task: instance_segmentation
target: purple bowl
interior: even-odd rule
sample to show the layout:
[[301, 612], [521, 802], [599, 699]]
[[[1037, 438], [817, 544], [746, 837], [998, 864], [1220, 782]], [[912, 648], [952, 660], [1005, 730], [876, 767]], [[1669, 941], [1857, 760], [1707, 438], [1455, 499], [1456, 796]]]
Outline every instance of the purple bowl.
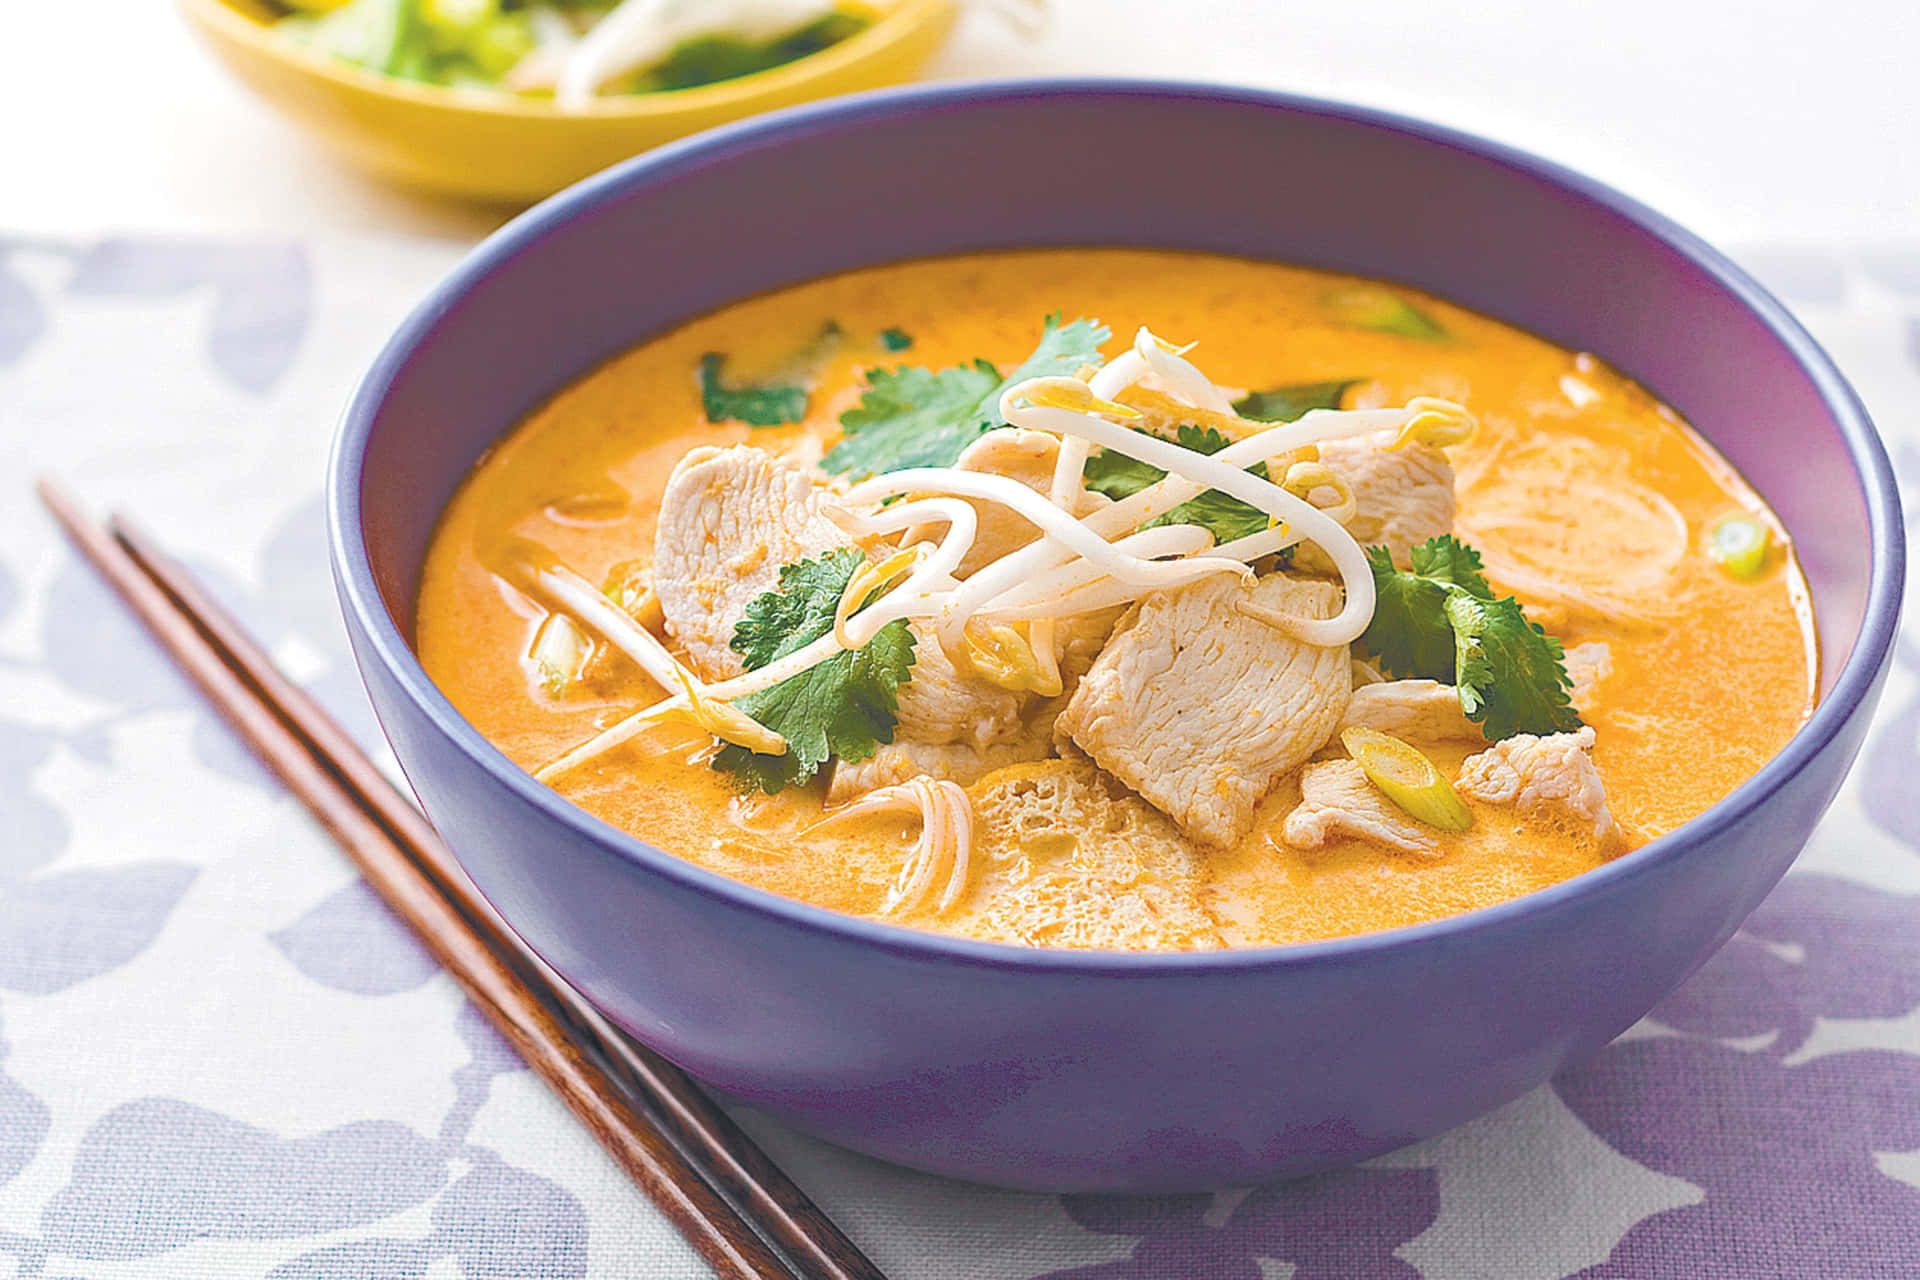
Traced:
[[[1624, 1031], [1721, 945], [1782, 875], [1834, 794], [1859, 747], [1886, 669], [1900, 601], [1904, 551], [1894, 477], [1866, 413], [1827, 357], [1776, 301], [1717, 251], [1618, 193], [1538, 159], [1413, 120], [1274, 93], [1153, 83], [1048, 82], [913, 89], [845, 99], [714, 132], [626, 163], [537, 207], [482, 244], [405, 323], [372, 367], [345, 416], [330, 468], [333, 561], [355, 652], [382, 723], [422, 802], [479, 887], [536, 950], [630, 1032], [717, 1088], [828, 1140], [913, 1167], [1007, 1186], [1054, 1190], [1191, 1190], [1245, 1184], [1367, 1158], [1459, 1123], [1516, 1097]], [[701, 312], [757, 292], [867, 264], [970, 249], [1053, 244], [1175, 246], [1303, 263], [1410, 283], [1617, 365], [1681, 411], [1746, 474], [1794, 530], [1822, 629], [1821, 706], [1785, 749], [1731, 796], [1669, 836], [1550, 890], [1417, 927], [1298, 946], [1204, 954], [1073, 953], [956, 940], [840, 915], [743, 886], [668, 855], [560, 800], [481, 738], [429, 681], [407, 643], [420, 567], [436, 516], [478, 456], [527, 410], [608, 356]], [[1161, 166], [1149, 183], [1114, 141]]]

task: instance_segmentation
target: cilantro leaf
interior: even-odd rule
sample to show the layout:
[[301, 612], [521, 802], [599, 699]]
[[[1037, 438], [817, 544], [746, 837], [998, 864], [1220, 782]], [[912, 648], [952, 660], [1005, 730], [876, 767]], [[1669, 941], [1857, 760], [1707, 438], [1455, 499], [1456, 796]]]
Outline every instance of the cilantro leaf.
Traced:
[[1528, 620], [1514, 597], [1494, 598], [1477, 551], [1447, 534], [1410, 549], [1411, 571], [1397, 570], [1385, 546], [1365, 550], [1378, 593], [1374, 616], [1363, 639], [1386, 673], [1398, 677], [1419, 677], [1451, 683], [1458, 688], [1463, 710], [1494, 741], [1522, 733], [1549, 734], [1580, 728], [1581, 720], [1569, 702], [1570, 685], [1561, 644]]
[[701, 357], [698, 374], [704, 411], [710, 422], [739, 421], [754, 427], [776, 426], [799, 422], [806, 416], [807, 394], [805, 387], [784, 385], [729, 387], [723, 382], [722, 373], [726, 356], [710, 351]]
[[[1222, 492], [1210, 489], [1150, 521], [1144, 527], [1192, 523], [1211, 530], [1218, 545], [1269, 528], [1268, 513]], [[1118, 501], [1163, 480], [1166, 472], [1114, 450], [1104, 449], [1088, 458], [1084, 474], [1087, 487]], [[1232, 441], [1216, 429], [1184, 424], [1178, 426], [1176, 444], [1209, 456], [1226, 448]], [[1265, 464], [1255, 464], [1249, 471], [1260, 478], [1268, 476]]]
[[[712, 766], [770, 794], [809, 781], [831, 756], [855, 762], [871, 757], [878, 745], [892, 741], [898, 710], [897, 688], [910, 679], [915, 644], [905, 621], [889, 623], [863, 648], [838, 654], [763, 691], [736, 699], [733, 705], [787, 740], [788, 752], [780, 756], [760, 755], [729, 743], [716, 754]], [[844, 549], [782, 567], [777, 588], [759, 596], [749, 605], [730, 642], [748, 670], [755, 670], [808, 645], [831, 630], [836, 604], [865, 558], [857, 550]]]
[[1083, 481], [1086, 488], [1118, 501], [1149, 487], [1165, 477], [1165, 472], [1116, 450], [1102, 449], [1088, 456], [1083, 469]]
[[858, 477], [921, 466], [950, 466], [976, 437], [1005, 423], [997, 403], [1006, 387], [1032, 377], [1071, 374], [1083, 365], [1100, 363], [1099, 348], [1111, 335], [1103, 325], [1082, 319], [1061, 325], [1058, 314], [1047, 317], [1037, 349], [1004, 378], [991, 362], [981, 359], [937, 372], [916, 366], [869, 370], [867, 390], [859, 404], [841, 416], [843, 438], [821, 459], [826, 471]]
[[[1118, 501], [1149, 487], [1165, 477], [1166, 472], [1115, 450], [1103, 449], [1089, 456], [1083, 472], [1086, 487]], [[1190, 424], [1182, 424], [1177, 428], [1174, 443], [1209, 456], [1224, 450], [1232, 441], [1215, 428], [1203, 428]]]
[[1449, 595], [1445, 610], [1456, 639], [1456, 681], [1463, 710], [1495, 741], [1521, 733], [1547, 734], [1577, 730], [1583, 722], [1571, 705], [1562, 644], [1526, 619], [1518, 601], [1510, 596], [1491, 601], [1456, 590]]
[[1291, 422], [1316, 409], [1338, 410], [1341, 406], [1347, 391], [1367, 379], [1350, 379], [1294, 384], [1254, 391], [1234, 402], [1232, 408], [1243, 417], [1266, 422]]
[[1456, 647], [1451, 625], [1446, 616], [1447, 585], [1421, 574], [1398, 572], [1386, 547], [1369, 547], [1365, 553], [1373, 573], [1376, 592], [1375, 613], [1363, 639], [1385, 673], [1453, 682]]
[[1413, 573], [1454, 586], [1482, 599], [1493, 599], [1493, 593], [1484, 576], [1483, 561], [1478, 551], [1450, 535], [1440, 535], [1410, 549], [1409, 556]]
[[1233, 443], [1232, 439], [1213, 427], [1202, 428], [1192, 424], [1182, 424], [1176, 430], [1176, 444], [1209, 457], [1223, 451]]
[[1085, 365], [1097, 365], [1103, 362], [1098, 348], [1110, 338], [1110, 331], [1098, 322], [1080, 319], [1062, 325], [1059, 312], [1045, 317], [1042, 336], [1035, 350], [996, 387], [983, 405], [991, 425], [995, 427], [1007, 425], [999, 410], [999, 395], [1008, 387], [1031, 378], [1071, 375]]
[[[1165, 478], [1165, 472], [1116, 450], [1102, 449], [1088, 456], [1083, 472], [1085, 486], [1119, 502]], [[1215, 429], [1183, 424], [1177, 430], [1175, 443], [1210, 456], [1225, 448], [1231, 442]]]
[[999, 373], [989, 362], [979, 360], [937, 372], [914, 366], [868, 371], [868, 387], [859, 404], [841, 416], [843, 439], [825, 454], [820, 464], [826, 471], [863, 477], [883, 472], [923, 466], [950, 466], [970, 442], [988, 429], [977, 410], [989, 395], [998, 393]]
[[836, 607], [849, 582], [865, 560], [857, 550], [845, 548], [785, 565], [779, 571], [776, 588], [760, 594], [748, 604], [730, 639], [730, 647], [741, 657], [744, 670], [756, 670], [805, 647], [831, 629]]
[[[1269, 529], [1271, 522], [1268, 513], [1218, 490], [1208, 490], [1147, 523], [1144, 527], [1185, 524], [1198, 525], [1212, 532], [1216, 546]], [[1257, 464], [1256, 470], [1264, 476], [1264, 464]], [[1291, 547], [1282, 553], [1290, 557]]]
[[889, 352], [897, 352], [910, 348], [914, 340], [910, 333], [898, 327], [889, 327], [880, 332], [879, 339], [882, 346]]

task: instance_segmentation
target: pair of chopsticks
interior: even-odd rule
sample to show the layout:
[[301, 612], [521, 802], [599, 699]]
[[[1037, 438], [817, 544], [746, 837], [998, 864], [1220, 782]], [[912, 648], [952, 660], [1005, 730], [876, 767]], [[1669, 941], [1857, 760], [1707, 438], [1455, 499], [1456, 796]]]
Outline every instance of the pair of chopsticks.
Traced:
[[254, 752], [325, 826], [387, 905], [406, 922], [477, 1007], [549, 1085], [723, 1280], [886, 1280], [880, 1271], [766, 1155], [676, 1067], [618, 1032], [518, 939], [468, 881], [427, 820], [389, 783], [332, 717], [274, 666], [260, 646], [178, 565], [120, 515], [98, 526], [58, 487], [43, 478], [37, 494], [79, 550]]

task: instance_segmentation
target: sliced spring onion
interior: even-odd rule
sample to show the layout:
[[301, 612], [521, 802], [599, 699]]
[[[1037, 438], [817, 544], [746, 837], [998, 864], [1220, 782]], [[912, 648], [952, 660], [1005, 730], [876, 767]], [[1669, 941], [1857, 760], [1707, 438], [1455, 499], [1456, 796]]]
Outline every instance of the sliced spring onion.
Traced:
[[1325, 297], [1324, 306], [1335, 322], [1348, 327], [1364, 329], [1431, 342], [1445, 341], [1449, 336], [1447, 330], [1425, 312], [1394, 292], [1375, 286], [1356, 286], [1336, 290]]
[[1349, 753], [1371, 781], [1391, 802], [1417, 820], [1444, 831], [1459, 832], [1469, 829], [1474, 821], [1470, 810], [1425, 754], [1406, 742], [1375, 730], [1357, 726], [1343, 730], [1340, 736]]
[[529, 666], [548, 695], [556, 698], [564, 695], [580, 677], [592, 655], [594, 642], [567, 614], [551, 613], [538, 627], [528, 655]]
[[1708, 545], [1709, 555], [1731, 576], [1744, 580], [1756, 579], [1766, 568], [1771, 541], [1770, 531], [1762, 521], [1745, 516], [1729, 516], [1718, 522], [1709, 532]]

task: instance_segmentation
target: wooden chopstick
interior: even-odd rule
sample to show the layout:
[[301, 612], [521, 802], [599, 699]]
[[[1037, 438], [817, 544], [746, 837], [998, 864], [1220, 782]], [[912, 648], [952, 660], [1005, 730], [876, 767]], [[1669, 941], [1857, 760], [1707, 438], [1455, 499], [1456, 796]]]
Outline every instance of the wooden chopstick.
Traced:
[[259, 646], [182, 568], [123, 518], [114, 518], [110, 533], [93, 524], [56, 486], [42, 479], [38, 494], [80, 550], [253, 749], [336, 838], [364, 875], [527, 1061], [561, 1097], [723, 1279], [797, 1277], [801, 1280], [885, 1280], [876, 1267], [778, 1167], [677, 1068], [618, 1032], [520, 941], [469, 883], [426, 819], [389, 783], [332, 717], [276, 668]]
[[527, 947], [472, 885], [426, 818], [382, 774], [335, 719], [299, 685], [288, 679], [237, 621], [183, 568], [123, 515], [115, 514], [108, 524], [113, 536], [222, 650], [229, 665], [253, 682], [315, 754], [327, 762], [470, 922], [491, 950], [512, 962], [544, 1000], [648, 1102], [670, 1131], [799, 1265], [805, 1280], [886, 1280], [883, 1274], [805, 1193], [677, 1067], [610, 1026], [594, 1008]]

